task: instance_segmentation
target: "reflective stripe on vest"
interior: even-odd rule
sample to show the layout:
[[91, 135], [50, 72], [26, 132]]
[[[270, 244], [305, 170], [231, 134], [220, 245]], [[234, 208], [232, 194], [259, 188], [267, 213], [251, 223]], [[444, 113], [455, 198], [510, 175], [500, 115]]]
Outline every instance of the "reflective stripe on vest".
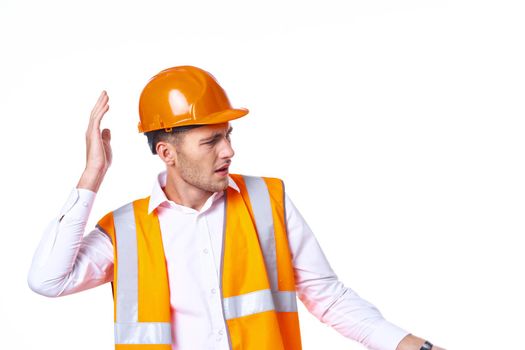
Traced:
[[295, 292], [287, 291], [281, 291], [271, 292], [270, 290], [266, 289], [233, 297], [225, 298], [223, 303], [225, 316], [226, 320], [251, 315], [262, 312], [273, 310], [280, 312], [297, 312], [296, 296]]
[[277, 290], [277, 263], [273, 221], [269, 192], [263, 178], [248, 176], [243, 176], [244, 181], [249, 195], [251, 204], [253, 211], [259, 241], [263, 254], [269, 280], [272, 292]]
[[[273, 309], [279, 312], [297, 312], [296, 293], [291, 291], [282, 292], [278, 290], [278, 275], [274, 224], [268, 188], [263, 178], [243, 175], [243, 179], [247, 188], [252, 208], [258, 236], [266, 267], [271, 289], [271, 294], [264, 291], [259, 291], [260, 295], [256, 300], [262, 305], [268, 305], [273, 300], [274, 307], [264, 310], [265, 311]], [[236, 301], [236, 307], [243, 309], [255, 297], [246, 295], [246, 301]], [[233, 297], [235, 298], [243, 298], [244, 296]], [[252, 313], [242, 314], [247, 315]]]
[[115, 344], [171, 344], [171, 327], [170, 323], [162, 322], [138, 322], [138, 265], [137, 244], [135, 218], [133, 204], [130, 203], [114, 211], [114, 222], [116, 237], [118, 243], [117, 258], [119, 265], [117, 272], [117, 282], [118, 282], [116, 303]]

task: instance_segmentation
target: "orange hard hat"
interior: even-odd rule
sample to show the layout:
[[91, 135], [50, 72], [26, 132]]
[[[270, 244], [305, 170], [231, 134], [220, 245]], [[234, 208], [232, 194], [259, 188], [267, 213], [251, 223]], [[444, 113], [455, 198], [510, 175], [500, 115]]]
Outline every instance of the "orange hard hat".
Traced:
[[140, 121], [138, 125], [139, 132], [146, 132], [161, 129], [168, 129], [181, 126], [193, 125], [216, 124], [239, 118], [247, 114], [248, 110], [244, 108], [233, 109], [225, 92], [211, 74], [199, 68], [191, 66], [179, 66], [166, 69], [151, 78], [141, 93], [139, 104], [139, 111]]

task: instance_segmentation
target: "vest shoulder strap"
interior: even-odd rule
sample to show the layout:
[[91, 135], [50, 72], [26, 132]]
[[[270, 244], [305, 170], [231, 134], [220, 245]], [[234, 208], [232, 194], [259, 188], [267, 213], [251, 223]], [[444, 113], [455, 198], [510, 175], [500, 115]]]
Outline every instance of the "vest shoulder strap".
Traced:
[[133, 205], [137, 209], [143, 210], [147, 210], [149, 203], [150, 196], [141, 198], [125, 204], [118, 208], [105, 214], [96, 224], [96, 228], [107, 235], [111, 240], [114, 245], [115, 242], [115, 216], [128, 210], [133, 210]]

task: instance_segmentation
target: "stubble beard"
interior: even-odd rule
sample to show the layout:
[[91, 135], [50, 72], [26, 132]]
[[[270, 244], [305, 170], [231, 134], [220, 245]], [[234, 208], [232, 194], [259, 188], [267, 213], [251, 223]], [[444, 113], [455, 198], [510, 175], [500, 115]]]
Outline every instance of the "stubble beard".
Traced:
[[209, 177], [207, 178], [203, 170], [199, 169], [198, 165], [196, 162], [189, 160], [182, 152], [177, 152], [178, 158], [178, 166], [181, 178], [186, 182], [202, 190], [214, 193], [223, 191], [227, 188], [228, 184], [228, 176], [222, 181], [213, 181], [213, 179]]

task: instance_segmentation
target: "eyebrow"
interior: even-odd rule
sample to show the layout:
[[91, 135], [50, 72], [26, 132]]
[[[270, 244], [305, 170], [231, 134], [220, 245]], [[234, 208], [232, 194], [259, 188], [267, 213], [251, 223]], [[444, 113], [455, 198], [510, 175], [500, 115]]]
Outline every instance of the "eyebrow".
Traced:
[[[208, 137], [204, 138], [200, 140], [200, 143], [210, 141], [219, 137], [222, 136], [222, 132], [215, 132], [214, 134]], [[226, 133], [226, 135], [228, 135], [233, 131], [233, 127], [230, 126]]]

